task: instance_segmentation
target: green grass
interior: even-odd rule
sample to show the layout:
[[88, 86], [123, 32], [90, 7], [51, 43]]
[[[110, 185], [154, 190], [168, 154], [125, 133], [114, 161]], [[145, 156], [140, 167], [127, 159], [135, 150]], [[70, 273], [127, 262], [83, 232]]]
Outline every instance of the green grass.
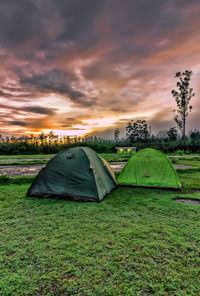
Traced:
[[177, 164], [186, 165], [194, 167], [199, 167], [200, 165], [200, 158], [194, 157], [196, 158], [178, 158], [170, 159], [173, 164]]
[[[23, 159], [32, 159], [29, 161], [25, 161], [26, 164], [36, 164], [45, 163], [42, 161], [44, 161], [53, 157], [56, 154], [37, 154], [35, 155], [0, 155], [0, 159], [5, 159], [5, 161], [4, 162], [0, 162], [0, 166], [2, 163], [3, 165], [10, 164], [23, 164]], [[113, 153], [100, 153], [100, 156], [104, 158], [106, 161], [110, 162], [127, 161], [132, 155], [129, 154], [125, 155]], [[6, 159], [19, 159], [19, 161], [8, 162], [8, 160], [6, 163]], [[191, 156], [187, 158], [188, 154], [183, 158], [185, 159], [191, 160]], [[199, 158], [194, 156], [194, 159], [198, 161], [200, 159]], [[175, 153], [170, 155], [179, 155]], [[169, 158], [172, 160], [174, 160], [174, 158]], [[43, 160], [36, 160], [38, 159], [42, 158], [41, 159]], [[183, 155], [181, 152], [180, 155]], [[181, 158], [182, 161], [184, 159], [182, 158]]]
[[176, 191], [133, 188], [118, 188], [109, 195], [100, 203], [81, 203], [55, 199], [26, 198], [25, 194], [30, 184], [25, 183], [32, 181], [21, 177], [21, 186], [16, 184], [16, 178], [10, 178], [15, 184], [0, 185], [0, 295], [6, 296], [35, 295], [80, 295], [86, 296], [155, 295], [178, 295], [182, 296], [199, 295], [199, 283], [200, 261], [199, 257], [200, 233], [200, 206], [180, 204], [172, 200], [177, 197], [187, 197], [200, 199], [200, 168], [178, 171], [184, 189], [180, 192]]
[[21, 160], [23, 161], [10, 161], [8, 162], [4, 161], [6, 162], [2, 161], [0, 162], [0, 166], [4, 166], [15, 165], [28, 165], [41, 164], [45, 164], [49, 161], [47, 160], [35, 160], [27, 161]]
[[30, 159], [45, 158], [43, 159], [48, 158], [52, 158], [52, 157], [56, 155], [54, 154], [34, 154], [32, 155], [0, 155], [0, 159]]
[[[36, 164], [43, 164], [47, 162], [48, 160], [48, 158], [52, 158], [54, 155], [50, 154], [52, 155], [18, 155], [4, 156], [0, 156], [0, 159], [5, 159], [5, 161], [1, 161], [0, 164], [0, 166], [5, 165], [11, 165]], [[100, 153], [100, 156], [104, 158], [106, 161], [111, 162], [116, 162], [127, 161], [130, 157], [132, 155], [119, 155], [115, 153]], [[10, 161], [6, 161], [6, 159], [20, 159], [18, 160]], [[28, 159], [33, 159], [31, 160], [25, 161], [26, 157]], [[44, 158], [41, 160], [37, 160], [37, 158]]]
[[[5, 161], [1, 161], [0, 164], [1, 165], [11, 165], [30, 164], [42, 164], [47, 162], [49, 157], [50, 158], [51, 158], [56, 155], [52, 154], [45, 154], [43, 155], [11, 155], [3, 156], [5, 155], [0, 155], [0, 159], [5, 159]], [[130, 157], [132, 155], [119, 155], [115, 153], [100, 153], [100, 156], [104, 158], [105, 160], [110, 162], [123, 161], [127, 161]], [[19, 161], [13, 160], [15, 161], [6, 161], [6, 159], [12, 160], [10, 159], [19, 159]], [[26, 161], [22, 160], [25, 159], [30, 159], [32, 160]], [[41, 158], [42, 160], [39, 159]]]
[[18, 184], [27, 184], [28, 182], [29, 186], [33, 181], [35, 177], [36, 176], [23, 176], [13, 177], [9, 177], [6, 175], [0, 175], [0, 185]]
[[200, 155], [200, 153], [198, 152], [194, 153], [190, 153], [189, 151], [178, 150], [176, 151], [168, 154], [173, 156], [173, 155], [177, 156], [175, 155], [182, 156], [186, 156], [191, 155], [189, 156], [195, 155], [193, 156], [197, 155]]
[[133, 155], [129, 154], [125, 155], [113, 153], [100, 153], [100, 156], [104, 158], [106, 161], [111, 162], [121, 162], [126, 161]]
[[[21, 159], [13, 161], [0, 161], [0, 166], [15, 165], [25, 165], [42, 164], [46, 164], [48, 161], [48, 159], [37, 160], [37, 159], [28, 160], [28, 161]], [[200, 158], [198, 157], [191, 158], [183, 157], [185, 158], [181, 158], [175, 157], [177, 158], [172, 158], [170, 159], [173, 164], [192, 165], [190, 166], [198, 167], [200, 164]], [[106, 161], [111, 162], [123, 162], [128, 161], [128, 159], [132, 156], [130, 155], [123, 155], [125, 156], [115, 154], [103, 153], [99, 155], [104, 158]]]

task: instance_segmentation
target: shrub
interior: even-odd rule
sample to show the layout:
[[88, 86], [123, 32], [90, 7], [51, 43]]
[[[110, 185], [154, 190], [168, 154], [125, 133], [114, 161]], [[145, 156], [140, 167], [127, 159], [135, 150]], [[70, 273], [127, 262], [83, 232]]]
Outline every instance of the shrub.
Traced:
[[1, 175], [0, 178], [0, 184], [6, 185], [4, 184], [9, 184], [10, 178], [6, 175]]

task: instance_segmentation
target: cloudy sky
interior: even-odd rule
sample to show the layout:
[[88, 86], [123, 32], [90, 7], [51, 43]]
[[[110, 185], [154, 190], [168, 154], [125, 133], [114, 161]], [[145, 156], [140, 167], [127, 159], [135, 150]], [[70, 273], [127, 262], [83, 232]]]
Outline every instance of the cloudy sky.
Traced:
[[107, 137], [113, 135], [113, 131], [117, 126], [123, 132], [129, 120], [145, 119], [152, 128], [153, 132], [174, 126], [173, 118], [174, 100], [170, 92], [176, 85], [175, 72], [188, 69], [193, 71], [191, 84], [196, 94], [192, 101], [193, 109], [188, 118], [188, 130], [200, 127], [200, 102], [199, 97], [200, 65], [200, 0], [59, 0], [0, 0], [0, 133], [4, 135], [16, 135], [53, 130], [58, 134], [81, 135], [90, 134]]

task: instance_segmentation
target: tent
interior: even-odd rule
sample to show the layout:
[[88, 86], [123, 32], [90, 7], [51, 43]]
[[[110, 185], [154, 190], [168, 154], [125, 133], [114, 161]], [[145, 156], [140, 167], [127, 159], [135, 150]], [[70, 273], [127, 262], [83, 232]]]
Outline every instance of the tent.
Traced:
[[108, 163], [103, 159], [94, 151], [87, 147], [76, 147], [74, 148], [67, 149], [53, 157], [39, 173], [28, 190], [27, 196], [48, 197], [60, 197], [72, 200], [87, 201], [100, 201], [116, 187], [115, 177]]
[[150, 148], [146, 148], [141, 150], [129, 159], [118, 178], [118, 184], [121, 185], [134, 186], [145, 187], [164, 188], [179, 189], [181, 188], [181, 184], [179, 180], [178, 176], [170, 160], [164, 154], [157, 150]]

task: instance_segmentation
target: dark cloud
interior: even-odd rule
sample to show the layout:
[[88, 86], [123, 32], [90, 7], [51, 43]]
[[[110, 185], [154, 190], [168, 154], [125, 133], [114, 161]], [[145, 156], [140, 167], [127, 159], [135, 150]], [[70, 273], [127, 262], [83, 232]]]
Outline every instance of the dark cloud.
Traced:
[[103, 5], [105, 1], [103, 0], [87, 0], [81, 1], [67, 0], [69, 1], [62, 0], [56, 1], [58, 0], [53, 0], [53, 2], [59, 11], [61, 16], [62, 16], [65, 23], [64, 27], [64, 31], [60, 37], [60, 38], [74, 40], [74, 38], [78, 35], [80, 38], [80, 33], [84, 31], [85, 30], [92, 30], [91, 26], [95, 20], [96, 15], [98, 14], [100, 9]]
[[[160, 110], [166, 107], [166, 93], [170, 93], [171, 78], [179, 68], [189, 68], [196, 67], [199, 57], [199, 13], [200, 9], [199, 0], [125, 0], [0, 0], [0, 58], [1, 62], [0, 97], [3, 101], [24, 103], [25, 107], [7, 107], [10, 122], [29, 128], [41, 128], [54, 126], [62, 128], [73, 128], [77, 125], [82, 125], [90, 112], [90, 119], [102, 118], [102, 114], [108, 117], [122, 117], [146, 113], [153, 114], [157, 99]], [[165, 126], [169, 125], [168, 115], [164, 112], [158, 113], [154, 116], [148, 116], [154, 126]], [[77, 110], [76, 119], [70, 116], [63, 122], [63, 111], [60, 106], [60, 100]], [[41, 115], [41, 120], [27, 118], [26, 124], [23, 120], [12, 118], [15, 112], [22, 115], [31, 113]], [[42, 107], [39, 103], [41, 97], [49, 102], [51, 108]], [[53, 101], [51, 94], [58, 94], [59, 107], [56, 106], [57, 100]], [[53, 116], [55, 122], [49, 122]], [[61, 118], [54, 116], [61, 113]]]
[[69, 129], [77, 129], [76, 127], [74, 128], [74, 125], [81, 125], [84, 123], [80, 120], [78, 119], [80, 118], [73, 117], [69, 117], [67, 118], [63, 121], [60, 124], [62, 128]]
[[40, 28], [40, 22], [38, 22], [38, 10], [33, 1], [25, 0], [17, 0], [19, 1], [11, 0], [0, 0], [0, 39], [2, 43], [8, 46], [17, 43], [21, 43], [26, 41], [33, 37]]
[[21, 126], [25, 127], [29, 125], [25, 122], [21, 121], [9, 121], [8, 124], [16, 126]]
[[67, 77], [65, 72], [58, 70], [53, 70], [40, 74], [34, 74], [30, 77], [22, 77], [19, 82], [23, 85], [27, 85], [36, 89], [42, 92], [48, 91], [57, 92], [63, 94], [73, 93], [73, 91], [69, 85], [67, 83]]
[[21, 84], [26, 86], [27, 85], [41, 92], [47, 92], [58, 93], [69, 97], [73, 103], [83, 106], [88, 107], [92, 105], [93, 101], [89, 98], [86, 97], [84, 93], [73, 89], [70, 83], [76, 81], [76, 77], [73, 75], [69, 76], [66, 72], [59, 70], [52, 70], [46, 72], [42, 74], [36, 74], [30, 77], [26, 78], [21, 78], [20, 81]]
[[3, 109], [7, 109], [13, 111], [13, 114], [15, 114], [17, 110], [18, 114], [20, 112], [34, 113], [44, 115], [54, 115], [56, 110], [56, 108], [49, 108], [38, 106], [26, 106], [19, 108], [21, 107], [15, 107], [10, 105], [0, 104], [0, 108]]
[[26, 111], [27, 112], [39, 114], [46, 115], [54, 115], [55, 113], [55, 109], [56, 111], [55, 107], [54, 109], [45, 108], [45, 107], [34, 106], [30, 106], [28, 107], [24, 107], [17, 110], [24, 111]]

